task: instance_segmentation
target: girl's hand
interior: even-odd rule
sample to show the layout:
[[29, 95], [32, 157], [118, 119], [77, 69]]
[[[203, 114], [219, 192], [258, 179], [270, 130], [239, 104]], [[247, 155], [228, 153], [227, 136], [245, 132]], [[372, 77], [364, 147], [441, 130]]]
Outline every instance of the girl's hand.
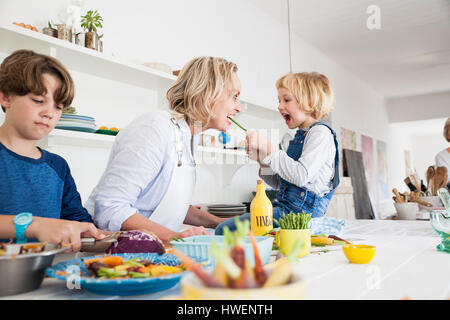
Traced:
[[255, 160], [261, 163], [264, 158], [279, 149], [277, 146], [272, 144], [270, 140], [268, 140], [266, 136], [254, 130], [252, 130], [247, 132], [246, 138], [248, 146], [248, 150], [247, 152], [251, 160]]

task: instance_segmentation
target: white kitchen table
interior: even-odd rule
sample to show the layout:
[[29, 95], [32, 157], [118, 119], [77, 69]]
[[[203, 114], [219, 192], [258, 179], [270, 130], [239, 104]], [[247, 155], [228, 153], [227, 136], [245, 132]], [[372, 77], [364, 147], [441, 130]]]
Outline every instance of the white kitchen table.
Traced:
[[[450, 254], [440, 252], [435, 248], [441, 240], [432, 229], [429, 221], [371, 220], [356, 220], [347, 222], [342, 238], [351, 240], [355, 243], [375, 245], [377, 249], [374, 259], [368, 264], [353, 264], [348, 262], [340, 247], [313, 247], [313, 252], [309, 255], [300, 259], [296, 265], [302, 272], [305, 282], [307, 299], [450, 299]], [[25, 294], [3, 297], [4, 299], [155, 299], [175, 297], [180, 295], [180, 284], [168, 290], [152, 294], [126, 297], [96, 295], [81, 289], [73, 289], [69, 290], [64, 282], [51, 278], [45, 278], [41, 287], [37, 290]]]

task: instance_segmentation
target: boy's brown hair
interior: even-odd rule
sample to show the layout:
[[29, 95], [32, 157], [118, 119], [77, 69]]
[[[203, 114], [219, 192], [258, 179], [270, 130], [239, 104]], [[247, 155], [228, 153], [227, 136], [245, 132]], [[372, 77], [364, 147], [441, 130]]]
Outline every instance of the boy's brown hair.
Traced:
[[[73, 80], [67, 69], [57, 60], [49, 56], [41, 54], [28, 50], [17, 50], [7, 57], [0, 66], [0, 91], [7, 95], [23, 96], [32, 93], [38, 95], [42, 95], [46, 93], [46, 88], [43, 82], [43, 74], [49, 74], [57, 77], [60, 81], [60, 87], [54, 92], [54, 99], [57, 104], [61, 104], [65, 107], [69, 107], [73, 100], [75, 92], [75, 88]], [[6, 111], [2, 106], [4, 113]]]
[[289, 90], [295, 97], [298, 103], [303, 110], [311, 115], [314, 119], [318, 120], [326, 117], [334, 109], [335, 101], [334, 95], [329, 80], [325, 75], [314, 72], [308, 73], [307, 71], [302, 73], [289, 73], [280, 78], [276, 83], [276, 89], [284, 88]]

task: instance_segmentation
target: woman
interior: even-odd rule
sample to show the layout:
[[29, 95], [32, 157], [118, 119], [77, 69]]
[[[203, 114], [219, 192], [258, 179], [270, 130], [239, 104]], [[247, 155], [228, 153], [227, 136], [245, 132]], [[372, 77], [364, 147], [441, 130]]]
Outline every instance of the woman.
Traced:
[[[450, 147], [449, 147], [439, 152], [435, 157], [435, 162], [437, 167], [442, 167], [442, 166], [447, 168], [448, 173], [450, 173]], [[443, 134], [445, 139], [449, 142], [450, 142], [450, 118], [448, 118], [444, 126]], [[447, 187], [450, 188], [449, 184], [450, 180], [450, 175], [449, 177], [449, 181], [447, 181]]]
[[[153, 232], [166, 242], [171, 239], [200, 234], [209, 234], [203, 226], [214, 228], [224, 220], [190, 205], [195, 183], [195, 152], [198, 144], [200, 132], [208, 129], [227, 130], [231, 123], [228, 117], [233, 116], [241, 111], [239, 99], [241, 86], [237, 73], [237, 65], [222, 58], [202, 57], [192, 60], [182, 69], [174, 86], [168, 90], [167, 97], [171, 112], [156, 111], [138, 118], [119, 133], [114, 144], [105, 173], [89, 198], [86, 206], [101, 228], [114, 231], [119, 230], [145, 229]], [[202, 227], [194, 227], [183, 232], [179, 232], [183, 223]]]

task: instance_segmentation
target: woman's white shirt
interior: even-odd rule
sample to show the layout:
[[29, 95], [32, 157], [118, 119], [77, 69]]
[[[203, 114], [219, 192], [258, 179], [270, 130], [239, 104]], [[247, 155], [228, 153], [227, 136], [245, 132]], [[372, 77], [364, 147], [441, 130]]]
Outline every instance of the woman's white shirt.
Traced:
[[262, 162], [271, 168], [260, 168], [260, 177], [268, 184], [277, 189], [279, 189], [280, 177], [297, 186], [305, 188], [320, 196], [327, 194], [333, 189], [332, 182], [335, 171], [335, 159], [336, 149], [333, 136], [329, 128], [323, 125], [316, 125], [309, 130], [306, 136], [301, 156], [297, 161], [289, 157], [286, 152], [281, 150], [273, 153], [266, 157]]
[[435, 156], [435, 162], [437, 167], [439, 167], [443, 166], [447, 168], [449, 173], [449, 181], [450, 179], [450, 153], [446, 150], [448, 149], [444, 149]]
[[[178, 160], [175, 150], [175, 141], [174, 126], [170, 120], [170, 116], [168, 112], [159, 111], [144, 115], [133, 121], [117, 135], [109, 158], [107, 167], [99, 183], [93, 191], [86, 204], [87, 209], [101, 229], [115, 231], [119, 231], [123, 222], [129, 218], [137, 212], [148, 218], [160, 203], [169, 187], [174, 167]], [[199, 140], [199, 134], [192, 136], [188, 123], [183, 119], [178, 121], [181, 129], [181, 137], [184, 154], [188, 160], [187, 165], [195, 166], [195, 154]]]

